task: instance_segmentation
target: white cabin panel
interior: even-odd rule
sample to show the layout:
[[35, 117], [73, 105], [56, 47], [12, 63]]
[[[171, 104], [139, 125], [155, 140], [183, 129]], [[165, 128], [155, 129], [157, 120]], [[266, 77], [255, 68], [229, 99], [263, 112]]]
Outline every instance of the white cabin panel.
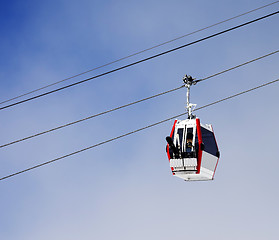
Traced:
[[202, 162], [201, 167], [202, 167], [211, 171], [214, 172], [215, 169], [218, 161], [218, 158], [215, 156], [204, 151], [202, 153]]

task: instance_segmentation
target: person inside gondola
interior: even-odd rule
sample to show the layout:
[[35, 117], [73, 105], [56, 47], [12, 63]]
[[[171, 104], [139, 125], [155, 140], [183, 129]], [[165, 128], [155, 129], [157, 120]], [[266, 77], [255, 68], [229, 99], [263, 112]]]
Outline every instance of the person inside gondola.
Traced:
[[187, 133], [186, 144], [186, 151], [187, 157], [192, 157], [193, 140], [193, 134], [191, 133]]

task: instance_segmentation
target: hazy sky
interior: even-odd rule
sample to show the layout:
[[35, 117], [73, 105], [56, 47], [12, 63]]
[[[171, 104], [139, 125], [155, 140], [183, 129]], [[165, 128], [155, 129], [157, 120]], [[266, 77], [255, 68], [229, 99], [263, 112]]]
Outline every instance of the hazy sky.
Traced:
[[[25, 240], [158, 239], [258, 239], [278, 239], [278, 162], [277, 147], [279, 114], [277, 105], [279, 87], [278, 83], [196, 112], [202, 123], [212, 123], [221, 155], [214, 182], [186, 182], [172, 176], [165, 150], [165, 137], [170, 134], [173, 120], [152, 128], [0, 182], [1, 203], [0, 208], [0, 239], [11, 240]], [[1, 101], [107, 63], [128, 55], [221, 21], [272, 2], [261, 0], [222, 0], [122, 1], [71, 0], [27, 1], [1, 1], [0, 14], [0, 97]], [[279, 34], [278, 30], [279, 14], [269, 18], [172, 53], [42, 98], [0, 111], [1, 145], [11, 141], [104, 111], [182, 85], [182, 78], [186, 73], [198, 78], [202, 78], [274, 51], [278, 50]], [[179, 114], [185, 112], [186, 90], [182, 89], [173, 93], [51, 133], [0, 149], [0, 177], [10, 174]], [[279, 53], [241, 68], [200, 83], [192, 88], [191, 101], [199, 107], [239, 92], [279, 78], [278, 69]], [[190, 36], [137, 56], [68, 81], [68, 84], [193, 41], [278, 10], [278, 3], [263, 9]], [[65, 85], [61, 84], [48, 90]]]

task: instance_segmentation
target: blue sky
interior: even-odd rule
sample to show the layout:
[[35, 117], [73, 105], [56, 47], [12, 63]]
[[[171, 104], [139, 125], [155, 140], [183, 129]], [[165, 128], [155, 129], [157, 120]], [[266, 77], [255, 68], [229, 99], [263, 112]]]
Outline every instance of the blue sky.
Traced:
[[[277, 239], [278, 206], [279, 194], [276, 186], [278, 181], [277, 141], [279, 113], [277, 108], [279, 84], [276, 84], [196, 112], [202, 123], [213, 124], [221, 156], [214, 182], [186, 182], [172, 176], [165, 151], [165, 138], [171, 131], [172, 121], [29, 172], [0, 182], [1, 201], [0, 238], [6, 240], [55, 239], [168, 239], [172, 238], [213, 239]], [[98, 66], [272, 2], [256, 0], [212, 1], [199, 0], [195, 1], [105, 1], [30, 1], [1, 1], [0, 16], [1, 21], [0, 36], [0, 91], [1, 101]], [[1, 145], [8, 142], [167, 90], [180, 86], [184, 75], [189, 74], [197, 78], [202, 78], [279, 49], [278, 15], [164, 56], [94, 80], [55, 94], [1, 111]], [[1, 149], [0, 154], [0, 177], [66, 154], [181, 113], [185, 110], [186, 90], [182, 89], [156, 99], [66, 128], [52, 133]], [[278, 54], [267, 58], [201, 83], [192, 88], [190, 100], [200, 106], [278, 78]], [[71, 83], [192, 41], [278, 10], [279, 3], [266, 8], [129, 59], [68, 81]]]

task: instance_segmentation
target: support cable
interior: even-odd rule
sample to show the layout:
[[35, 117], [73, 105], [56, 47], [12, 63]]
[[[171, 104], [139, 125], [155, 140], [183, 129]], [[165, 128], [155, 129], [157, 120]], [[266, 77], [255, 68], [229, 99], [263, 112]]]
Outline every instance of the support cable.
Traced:
[[58, 84], [63, 82], [77, 77], [96, 70], [113, 64], [124, 60], [140, 54], [159, 47], [178, 40], [183, 38], [197, 33], [213, 27], [232, 20], [248, 14], [254, 12], [272, 5], [278, 3], [279, 1], [276, 1], [262, 6], [243, 13], [227, 19], [208, 26], [189, 33], [164, 42], [156, 45], [154, 46], [140, 51], [126, 56], [113, 61], [97, 67], [83, 72], [64, 79], [47, 85], [22, 94], [4, 101], [0, 102], [0, 104], [3, 104], [31, 94], [47, 88]]
[[270, 17], [279, 13], [279, 11], [277, 11], [259, 18], [253, 20], [219, 32], [206, 37], [200, 39], [181, 46], [165, 51], [147, 58], [126, 65], [106, 72], [86, 79], [79, 81], [51, 91], [38, 95], [32, 97], [24, 100], [20, 101], [14, 103], [0, 108], [0, 110], [2, 110], [20, 104], [51, 94], [73, 86], [101, 77], [118, 71], [138, 64], [158, 57], [181, 49], [189, 46], [203, 41], [214, 37], [228, 32], [239, 28], [250, 24], [264, 19]]
[[[127, 133], [107, 140], [88, 147], [79, 150], [68, 154], [37, 165], [25, 169], [0, 178], [0, 181], [10, 178], [15, 176], [29, 171], [55, 162], [88, 150], [99, 146], [119, 139], [133, 134], [144, 130], [158, 125], [187, 114], [187, 112], [183, 113], [175, 116], [161, 121], [133, 131]], [[196, 109], [195, 111], [202, 109], [233, 98], [255, 90], [271, 84], [275, 83], [279, 81], [279, 79], [274, 80], [253, 88], [246, 90], [223, 99], [208, 104]]]
[[266, 57], [270, 56], [279, 52], [279, 50], [275, 50], [277, 51], [274, 51], [270, 53], [257, 58], [251, 60], [241, 64], [225, 70], [209, 76], [198, 80], [195, 80], [195, 83], [201, 82], [217, 76], [227, 72], [243, 66], [256, 61]]
[[[71, 122], [65, 124], [45, 131], [34, 134], [24, 138], [20, 139], [1, 145], [0, 144], [0, 148], [6, 147], [35, 137], [48, 133], [58, 130], [62, 128], [70, 126], [90, 119], [106, 114], [110, 113], [117, 110], [145, 101], [161, 96], [168, 93], [176, 91], [185, 87], [183, 84], [182, 86], [166, 91], [138, 100], [118, 107], [99, 113], [90, 116]], [[270, 56], [279, 52], [279, 50], [277, 50], [262, 56], [243, 63], [228, 69], [222, 71], [202, 79], [194, 81], [198, 82], [206, 80], [219, 75], [251, 63], [264, 58]]]

